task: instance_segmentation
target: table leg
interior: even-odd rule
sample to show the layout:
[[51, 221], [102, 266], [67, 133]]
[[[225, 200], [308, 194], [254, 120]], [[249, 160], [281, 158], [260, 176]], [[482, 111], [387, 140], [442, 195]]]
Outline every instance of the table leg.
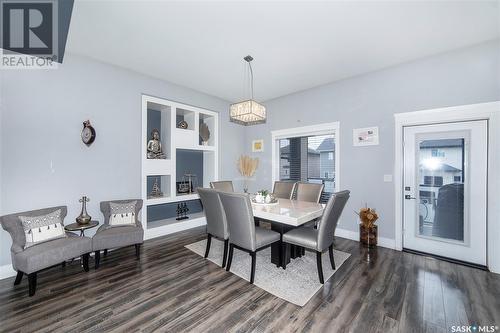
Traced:
[[[271, 262], [279, 267], [286, 268], [286, 264], [290, 263], [291, 255], [291, 251], [292, 245], [286, 243], [283, 247], [283, 251], [281, 261], [279, 255], [280, 247], [279, 242], [271, 244]], [[293, 227], [278, 223], [271, 222], [271, 230], [278, 232], [281, 236], [285, 233], [293, 228]]]

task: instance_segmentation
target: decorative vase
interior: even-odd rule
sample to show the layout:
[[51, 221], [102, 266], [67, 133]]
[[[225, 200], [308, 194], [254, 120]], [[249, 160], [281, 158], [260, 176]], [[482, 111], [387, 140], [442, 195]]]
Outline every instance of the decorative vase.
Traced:
[[371, 248], [376, 246], [377, 245], [378, 235], [378, 226], [376, 225], [372, 225], [371, 227], [367, 227], [362, 224], [359, 225], [360, 242], [366, 247], [367, 247]]
[[91, 220], [91, 216], [88, 215], [86, 209], [86, 203], [90, 201], [90, 199], [85, 196], [84, 196], [78, 201], [82, 203], [82, 209], [80, 215], [76, 218], [76, 222], [81, 225], [88, 224]]

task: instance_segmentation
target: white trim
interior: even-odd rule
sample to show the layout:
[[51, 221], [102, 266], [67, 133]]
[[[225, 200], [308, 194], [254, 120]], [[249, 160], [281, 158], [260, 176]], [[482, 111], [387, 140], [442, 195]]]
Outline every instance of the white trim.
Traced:
[[403, 210], [403, 127], [450, 122], [477, 120], [484, 119], [489, 120], [488, 141], [488, 206], [487, 265], [491, 272], [500, 273], [500, 209], [497, 201], [500, 196], [500, 178], [498, 174], [500, 167], [500, 131], [500, 102], [491, 102], [419, 111], [395, 114], [395, 164], [394, 168], [395, 212], [395, 246], [396, 250], [402, 250], [403, 222], [402, 218]]
[[0, 280], [14, 276], [16, 276], [16, 272], [13, 268], [11, 264], [7, 264], [7, 265], [0, 266]]
[[325, 123], [314, 125], [299, 127], [277, 130], [271, 131], [272, 139], [271, 143], [272, 165], [272, 178], [271, 189], [275, 181], [279, 180], [279, 147], [276, 143], [277, 140], [282, 139], [296, 137], [318, 135], [325, 135], [334, 133], [335, 137], [335, 192], [340, 190], [340, 136], [340, 122], [333, 122], [329, 123]]
[[[352, 240], [359, 242], [359, 232], [357, 231], [352, 231], [350, 230], [337, 228], [335, 234], [335, 236]], [[395, 240], [393, 239], [386, 238], [382, 237], [378, 237], [378, 246], [390, 249], [395, 249]]]
[[206, 225], [206, 217], [201, 217], [199, 218], [195, 218], [186, 220], [182, 222], [166, 225], [162, 227], [151, 228], [145, 230], [145, 235], [144, 239], [146, 240], [163, 236], [168, 235], [182, 231], [194, 228], [201, 226]]

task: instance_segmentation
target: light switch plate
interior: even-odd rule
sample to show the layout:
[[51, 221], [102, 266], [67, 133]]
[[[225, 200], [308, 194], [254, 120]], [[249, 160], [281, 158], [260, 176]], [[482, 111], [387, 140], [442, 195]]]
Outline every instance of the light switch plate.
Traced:
[[383, 178], [384, 182], [392, 182], [393, 180], [392, 174], [385, 174]]

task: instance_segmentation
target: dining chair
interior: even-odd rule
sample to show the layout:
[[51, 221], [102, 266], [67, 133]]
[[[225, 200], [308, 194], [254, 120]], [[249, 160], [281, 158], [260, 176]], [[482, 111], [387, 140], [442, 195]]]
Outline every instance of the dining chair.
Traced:
[[335, 271], [335, 263], [333, 253], [333, 240], [338, 221], [345, 206], [350, 196], [350, 191], [344, 190], [333, 194], [328, 201], [323, 214], [321, 218], [321, 222], [317, 230], [306, 226], [294, 229], [286, 233], [282, 237], [282, 247], [286, 244], [291, 244], [303, 247], [312, 250], [316, 252], [318, 276], [321, 284], [325, 283], [324, 282], [321, 257], [323, 253], [328, 247], [331, 266]]
[[295, 184], [294, 182], [286, 181], [275, 181], [274, 183], [273, 190], [273, 194], [275, 198], [290, 199], [291, 199], [293, 191]]
[[207, 243], [204, 258], [207, 258], [210, 250], [211, 242], [211, 238], [215, 237], [224, 241], [224, 246], [222, 262], [222, 267], [225, 268], [228, 250], [229, 240], [229, 231], [225, 213], [217, 189], [199, 188], [197, 190], [202, 203], [207, 222]]
[[[254, 219], [251, 203], [248, 195], [244, 194], [218, 192], [226, 215], [229, 232], [229, 254], [226, 269], [226, 271], [230, 271], [233, 255], [234, 247], [249, 253], [252, 259], [250, 283], [253, 284], [255, 275], [256, 256], [256, 252], [268, 247], [275, 242], [281, 242], [280, 235], [278, 232], [262, 228], [255, 228]], [[281, 263], [282, 253], [282, 246], [279, 246], [280, 250], [279, 257]]]
[[296, 182], [292, 193], [294, 193], [294, 198], [299, 201], [303, 201], [319, 203], [324, 188], [324, 184], [309, 183], [303, 182]]
[[213, 181], [215, 182], [210, 182], [210, 186], [213, 190], [214, 189], [225, 192], [234, 192], [234, 189], [232, 181]]

